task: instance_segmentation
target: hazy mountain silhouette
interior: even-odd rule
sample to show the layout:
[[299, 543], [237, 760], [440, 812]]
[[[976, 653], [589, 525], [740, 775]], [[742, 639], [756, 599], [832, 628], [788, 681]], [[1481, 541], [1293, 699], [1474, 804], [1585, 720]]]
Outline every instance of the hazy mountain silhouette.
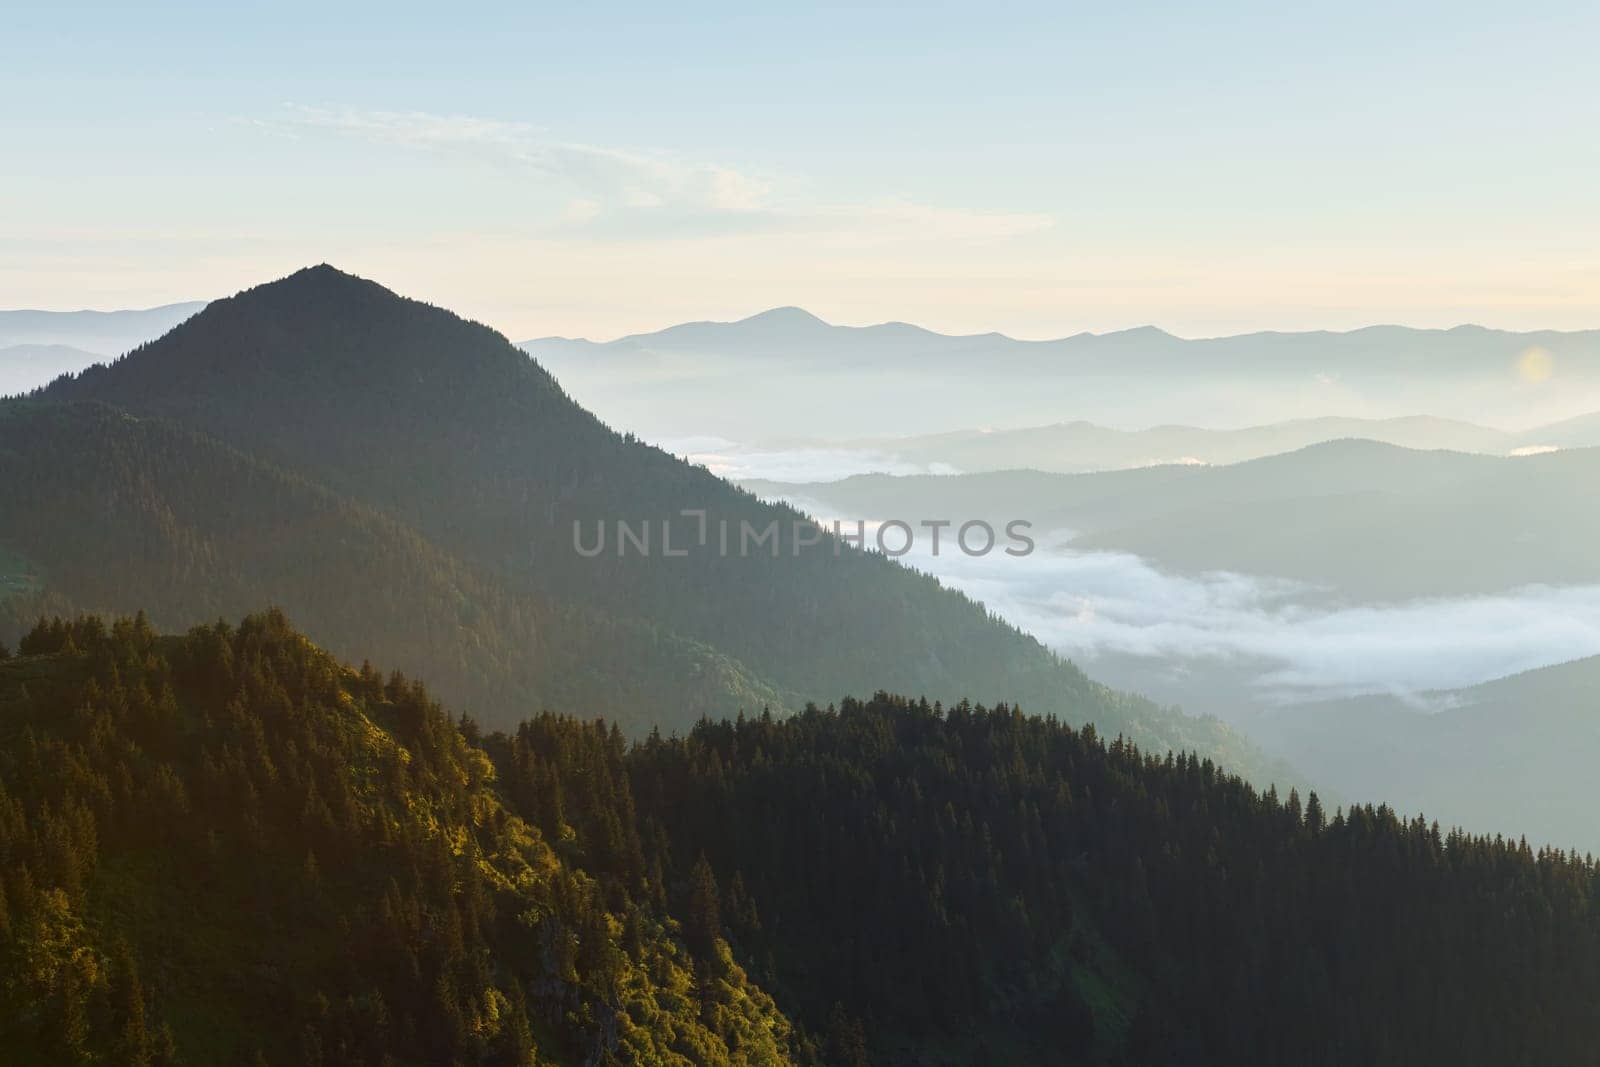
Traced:
[[[768, 505], [671, 456], [613, 432], [569, 400], [548, 373], [493, 331], [322, 265], [212, 304], [184, 325], [117, 362], [46, 389], [41, 403], [97, 400], [137, 415], [175, 421], [363, 504], [398, 522], [517, 602], [569, 605], [717, 651], [769, 691], [819, 699], [889, 687], [951, 699], [972, 693], [1127, 731], [1154, 746], [1195, 745], [1247, 766], [1255, 759], [1225, 728], [1109, 692], [964, 597], [883, 558], [851, 550], [726, 559], [709, 550], [684, 559], [580, 557], [573, 551], [573, 523], [676, 520], [684, 508], [704, 509], [710, 522], [789, 523], [797, 514]], [[620, 653], [599, 642], [578, 660], [594, 671]], [[663, 709], [663, 721], [682, 721], [685, 709]], [[90, 529], [109, 546], [116, 531]], [[513, 709], [496, 707], [501, 722]]]
[[1459, 690], [1428, 693], [1406, 698], [1380, 695], [1288, 707], [1259, 714], [1249, 723], [1252, 735], [1294, 761], [1318, 782], [1349, 797], [1383, 796], [1403, 813], [1426, 810], [1429, 816], [1484, 832], [1517, 834], [1581, 851], [1600, 851], [1600, 832], [1593, 817], [1600, 794], [1592, 769], [1600, 762], [1600, 657], [1592, 657]]
[[944, 465], [964, 473], [1027, 469], [1059, 473], [1080, 473], [1185, 463], [1221, 465], [1283, 453], [1326, 441], [1357, 437], [1405, 447], [1505, 454], [1547, 436], [1552, 442], [1573, 443], [1593, 434], [1592, 444], [1600, 444], [1600, 419], [1589, 426], [1578, 420], [1564, 431], [1513, 433], [1459, 421], [1426, 416], [1362, 419], [1327, 416], [1232, 429], [1216, 429], [1171, 425], [1128, 432], [1083, 421], [1012, 430], [964, 431], [900, 438], [871, 438], [838, 442], [815, 442], [815, 446], [856, 450], [925, 466]]
[[18, 345], [67, 345], [105, 358], [117, 356], [161, 335], [203, 308], [205, 301], [192, 301], [144, 309], [105, 311], [88, 310], [65, 312], [30, 310], [0, 310], [0, 349]]
[[[1460, 418], [1528, 426], [1600, 408], [1600, 331], [1519, 333], [1467, 326], [1441, 331], [1380, 325], [1348, 332], [1262, 333], [1187, 341], [1153, 327], [1028, 342], [993, 333], [950, 337], [898, 322], [858, 328], [830, 325], [799, 309], [785, 307], [731, 323], [693, 323], [603, 343], [545, 337], [522, 346], [558, 375], [578, 399], [604, 417], [657, 438], [713, 434], [742, 442], [780, 437], [907, 435], [985, 426], [1017, 428], [1081, 419], [1112, 425], [1186, 424], [1228, 426], [1333, 414], [1388, 417], [1424, 411]], [[1523, 362], [1533, 349], [1543, 354], [1533, 366]]]
[[953, 476], [860, 476], [831, 483], [798, 484], [749, 481], [745, 486], [764, 496], [801, 500], [830, 514], [894, 516], [906, 521], [958, 516], [996, 521], [1023, 516], [1043, 530], [1071, 531], [1075, 550], [1126, 550], [1185, 574], [1224, 571], [1297, 579], [1351, 596], [1377, 600], [1496, 591], [1532, 583], [1564, 584], [1600, 581], [1600, 556], [1590, 548], [1600, 537], [1600, 503], [1571, 487], [1600, 479], [1600, 448], [1515, 457], [1412, 450], [1370, 441], [1340, 440], [1223, 467], [1180, 465], [1074, 475], [1019, 471]]
[[40, 387], [64, 374], [76, 373], [97, 362], [103, 361], [105, 357], [63, 344], [19, 344], [0, 348], [0, 397], [18, 395]]
[[1519, 434], [1518, 447], [1527, 448], [1552, 447], [1563, 448], [1600, 446], [1600, 412], [1573, 417]]

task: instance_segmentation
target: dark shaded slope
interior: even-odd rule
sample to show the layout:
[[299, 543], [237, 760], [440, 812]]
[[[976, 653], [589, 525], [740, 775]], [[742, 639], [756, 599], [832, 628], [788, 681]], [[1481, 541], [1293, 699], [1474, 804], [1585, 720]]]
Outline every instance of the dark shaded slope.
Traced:
[[[579, 558], [573, 548], [573, 523], [678, 520], [683, 509], [705, 509], [712, 524], [791, 522], [795, 513], [759, 502], [705, 472], [609, 430], [570, 401], [539, 367], [493, 331], [323, 266], [214, 303], [193, 320], [117, 363], [47, 389], [46, 400], [98, 399], [136, 413], [173, 418], [305, 475], [412, 525], [443, 550], [512, 584], [613, 617], [638, 619], [724, 652], [778, 688], [822, 699], [886, 687], [944, 697], [1002, 698], [1135, 734], [1151, 746], [1194, 745], [1244, 764], [1254, 759], [1224, 729], [1110, 694], [974, 603], [879, 557], [848, 550], [728, 558], [708, 548], [684, 558]], [[595, 649], [591, 664], [608, 664], [611, 650]]]
[[[302, 619], [312, 636], [342, 656], [408, 661], [443, 693], [491, 722], [508, 722], [531, 707], [590, 707], [643, 733], [655, 725], [684, 728], [700, 715], [794, 701], [757, 681], [724, 655], [641, 624], [514, 593], [458, 561], [394, 519], [164, 420], [137, 419], [101, 405], [14, 404], [0, 410], [0, 545], [28, 560], [41, 572], [43, 591], [0, 597], [0, 639], [12, 640], [43, 611], [147, 609], [160, 625], [183, 625], [240, 614], [261, 603], [278, 603]], [[597, 648], [610, 651], [603, 670], [594, 660]]]
[[1314, 798], [1261, 793], [1194, 757], [1162, 758], [1006, 709], [945, 709], [882, 695], [829, 712], [698, 726], [688, 739], [646, 742], [628, 757], [626, 805], [616, 802], [616, 777], [562, 769], [573, 745], [548, 721], [527, 727], [508, 747], [489, 745], [509, 784], [530, 778], [599, 828], [596, 811], [633, 811], [654, 829], [645, 847], [688, 881], [702, 853], [724, 891], [722, 917], [736, 950], [794, 1019], [819, 1031], [858, 1019], [874, 1064], [1088, 1064], [1109, 1056], [1132, 1067], [1209, 1064], [1420, 1065], [1589, 1064], [1600, 1027], [1592, 1006], [1600, 984], [1600, 874], [1576, 855], [1448, 832], [1377, 806], [1330, 813]]

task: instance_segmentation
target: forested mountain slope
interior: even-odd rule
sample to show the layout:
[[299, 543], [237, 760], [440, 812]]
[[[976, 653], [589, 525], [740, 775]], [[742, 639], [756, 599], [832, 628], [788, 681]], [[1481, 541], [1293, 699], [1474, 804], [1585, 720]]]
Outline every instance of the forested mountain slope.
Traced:
[[[401, 522], [195, 432], [159, 419], [138, 419], [100, 404], [13, 403], [0, 412], [0, 541], [39, 572], [27, 589], [0, 586], [0, 640], [13, 640], [45, 612], [106, 611], [142, 604], [159, 626], [238, 616], [263, 603], [277, 603], [301, 619], [319, 642], [345, 658], [394, 657], [408, 663], [461, 705], [492, 721], [514, 707], [590, 708], [641, 735], [656, 725], [685, 728], [700, 714], [730, 714], [742, 707], [798, 706], [799, 698], [765, 686], [729, 657], [646, 624], [516, 591], [451, 557]], [[598, 649], [609, 650], [605, 670], [595, 668]]]
[[[512, 598], [566, 604], [715, 650], [753, 690], [823, 700], [886, 687], [946, 698], [1002, 699], [1133, 735], [1151, 747], [1197, 747], [1265, 775], [1257, 756], [1224, 728], [1109, 692], [970, 600], [879, 556], [831, 544], [793, 554], [787, 532], [798, 513], [763, 503], [705, 472], [608, 429], [568, 399], [549, 376], [502, 336], [324, 265], [212, 304], [185, 324], [112, 365], [52, 385], [35, 402], [100, 401], [137, 415], [176, 421], [387, 515]], [[785, 539], [778, 555], [714, 551], [715, 536], [684, 558], [616, 553], [614, 541], [599, 558], [582, 558], [574, 549], [575, 522], [592, 537], [595, 524], [676, 522], [678, 545], [694, 525], [683, 510], [704, 510], [708, 528], [780, 525]], [[624, 653], [598, 642], [577, 656], [582, 668], [604, 673]], [[504, 723], [510, 708], [474, 700], [481, 713]]]
[[703, 723], [686, 737], [628, 744], [614, 727], [546, 714], [492, 736], [446, 716], [416, 683], [341, 667], [271, 614], [160, 639], [141, 621], [46, 623], [0, 669], [0, 1040], [23, 1060], [65, 1062], [480, 1063], [1177, 1064], [1591, 1064], [1600, 1034], [1600, 870], [1573, 855], [1451, 833], [1380, 807], [1328, 813], [1314, 797], [1265, 795], [1192, 755], [1160, 757], [1009, 708], [939, 707], [884, 695], [831, 710]]
[[[785, 1063], [803, 1052], [791, 1026], [767, 996], [750, 984], [713, 934], [694, 956], [664, 910], [614, 891], [575, 844], [547, 838], [504, 807], [489, 762], [416, 683], [343, 667], [288, 628], [279, 614], [197, 629], [184, 638], [157, 638], [141, 621], [60, 623], [35, 629], [0, 674], [0, 1059], [21, 1064], [376, 1064]], [[626, 853], [594, 854], [598, 870], [628, 865]]]
[[729, 922], [737, 945], [796, 1019], [818, 1019], [835, 998], [865, 1021], [876, 1062], [1074, 1063], [1074, 1050], [1116, 1048], [1129, 1064], [1592, 1064], [1599, 1027], [1591, 1003], [1600, 986], [1600, 871], [1575, 855], [1445, 831], [1382, 806], [1328, 813], [1314, 797], [1263, 795], [1195, 757], [1163, 758], [1004, 709], [938, 709], [883, 696], [786, 720], [702, 725], [686, 740], [644, 745], [631, 759], [635, 805], [663, 822], [680, 857], [701, 852], [754, 903], [746, 920]]

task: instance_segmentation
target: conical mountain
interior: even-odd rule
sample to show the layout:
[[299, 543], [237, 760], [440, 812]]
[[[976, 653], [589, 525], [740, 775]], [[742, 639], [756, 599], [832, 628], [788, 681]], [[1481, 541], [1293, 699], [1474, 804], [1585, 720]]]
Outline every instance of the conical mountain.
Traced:
[[[1006, 701], [1129, 734], [1149, 747], [1196, 746], [1245, 770], [1259, 770], [1254, 753], [1216, 722], [1188, 718], [1097, 686], [1030, 638], [990, 616], [982, 606], [881, 556], [830, 543], [795, 554], [790, 538], [795, 511], [767, 505], [698, 468], [611, 430], [570, 400], [538, 365], [492, 330], [321, 265], [218, 302], [171, 332], [112, 365], [51, 386], [44, 402], [97, 400], [137, 415], [173, 420], [321, 485], [407, 525], [513, 600], [568, 604], [717, 650], [774, 690], [823, 702], [885, 688], [938, 698]], [[700, 528], [684, 511], [705, 511], [708, 536], [683, 558], [662, 553], [662, 523], [671, 524], [678, 551]], [[654, 552], [618, 552], [616, 522], [652, 537]], [[757, 532], [779, 523], [782, 551], [741, 544], [742, 523]], [[585, 665], [598, 674], [625, 668], [617, 648], [594, 647]], [[589, 544], [603, 526], [612, 535], [603, 554], [589, 559], [575, 549], [575, 528]], [[726, 553], [717, 541], [723, 522], [732, 533]], [[682, 722], [686, 709], [673, 709], [659, 718]]]
[[619, 474], [635, 475], [677, 498], [672, 482], [710, 481], [662, 453], [624, 441], [569, 400], [544, 370], [492, 330], [328, 267], [319, 265], [217, 302], [185, 324], [113, 364], [52, 385], [44, 399], [99, 400], [141, 415], [171, 418], [413, 520], [448, 543], [501, 564], [527, 563], [530, 534], [552, 533], [557, 503], [587, 516], [603, 514], [620, 495]]

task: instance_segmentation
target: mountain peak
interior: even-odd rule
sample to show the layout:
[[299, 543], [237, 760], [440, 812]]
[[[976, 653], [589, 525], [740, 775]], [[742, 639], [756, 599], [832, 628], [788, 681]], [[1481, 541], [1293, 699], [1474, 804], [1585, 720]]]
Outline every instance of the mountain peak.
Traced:
[[755, 314], [739, 321], [738, 325], [801, 326], [829, 326], [826, 321], [798, 306], [781, 306]]
[[385, 296], [398, 300], [405, 299], [378, 283], [341, 270], [325, 262], [299, 269], [284, 277], [257, 285], [237, 293], [234, 299], [259, 299], [291, 294], [298, 296], [316, 293], [346, 299], [355, 294], [365, 293], [369, 296]]
[[1179, 340], [1176, 336], [1161, 328], [1151, 324], [1139, 326], [1098, 335], [1103, 339], [1139, 340], [1150, 341], [1172, 341]]
[[787, 341], [800, 340], [806, 342], [835, 330], [830, 324], [799, 307], [787, 306], [770, 309], [735, 321], [698, 321], [679, 324], [654, 333], [629, 335], [611, 344], [677, 345], [707, 343], [725, 343], [731, 339], [743, 344], [754, 342], [781, 345]]
[[435, 306], [401, 296], [375, 282], [321, 263], [213, 302], [199, 314], [108, 367], [88, 370], [76, 380], [57, 382], [50, 389], [57, 398], [91, 399], [173, 415], [200, 407], [220, 419], [223, 412], [267, 414], [282, 433], [316, 409], [352, 417], [359, 409], [381, 419], [434, 416], [444, 409], [465, 420], [467, 411], [566, 400], [548, 374], [498, 333]]

